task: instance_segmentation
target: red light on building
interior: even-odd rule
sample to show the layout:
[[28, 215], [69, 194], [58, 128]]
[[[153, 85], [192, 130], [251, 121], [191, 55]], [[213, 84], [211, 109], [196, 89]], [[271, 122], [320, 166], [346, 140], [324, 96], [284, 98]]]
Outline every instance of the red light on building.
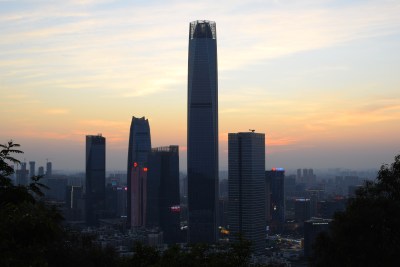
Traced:
[[134, 162], [133, 165], [135, 168], [139, 165], [138, 164], [137, 162]]
[[146, 168], [145, 166], [143, 169], [144, 172], [147, 172], [148, 170], [147, 166]]
[[276, 168], [272, 168], [272, 171], [276, 171]]
[[176, 206], [172, 206], [170, 207], [171, 211], [171, 212], [178, 213], [182, 210], [181, 209], [179, 205], [174, 205]]

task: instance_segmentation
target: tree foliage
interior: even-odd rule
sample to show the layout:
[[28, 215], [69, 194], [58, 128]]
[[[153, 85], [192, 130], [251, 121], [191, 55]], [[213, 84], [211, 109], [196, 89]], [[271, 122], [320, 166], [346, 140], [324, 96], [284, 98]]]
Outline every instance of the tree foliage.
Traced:
[[336, 213], [329, 233], [325, 233], [318, 236], [314, 247], [315, 255], [311, 262], [315, 266], [397, 266], [398, 256], [400, 249], [400, 155], [397, 155], [394, 162], [390, 165], [385, 165], [381, 166], [376, 180], [366, 182], [364, 186], [357, 191], [355, 198], [350, 199], [347, 207], [345, 211], [340, 213]]
[[0, 236], [0, 266], [46, 266], [45, 256], [49, 247], [59, 240], [62, 234], [62, 229], [60, 225], [62, 218], [58, 211], [53, 207], [48, 206], [37, 199], [43, 195], [42, 188], [45, 188], [40, 182], [40, 176], [36, 176], [32, 177], [31, 182], [28, 186], [14, 185], [9, 177], [15, 172], [10, 164], [19, 164], [19, 161], [12, 155], [24, 153], [18, 149], [19, 145], [10, 141], [6, 144], [0, 144]]

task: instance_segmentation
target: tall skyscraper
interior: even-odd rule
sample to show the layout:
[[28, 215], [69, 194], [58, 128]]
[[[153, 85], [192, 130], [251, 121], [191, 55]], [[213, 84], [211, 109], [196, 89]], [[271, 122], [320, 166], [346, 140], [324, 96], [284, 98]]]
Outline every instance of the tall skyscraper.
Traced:
[[179, 177], [179, 146], [168, 146], [164, 147], [153, 148], [148, 157], [148, 161], [149, 169], [147, 175], [147, 214], [146, 225], [149, 227], [159, 227], [163, 232], [164, 243], [170, 244], [180, 242], [180, 210]]
[[283, 168], [275, 168], [269, 171], [265, 171], [265, 175], [266, 183], [270, 184], [271, 195], [270, 202], [270, 208], [272, 224], [271, 223], [272, 228], [273, 228], [279, 232], [282, 228], [285, 220], [285, 205], [284, 186], [284, 182], [285, 172]]
[[97, 225], [102, 212], [104, 211], [105, 199], [105, 175], [106, 153], [106, 139], [100, 135], [87, 135], [86, 138], [86, 223], [89, 225]]
[[216, 241], [217, 235], [218, 178], [218, 90], [217, 57], [216, 26], [215, 22], [198, 20], [190, 23], [189, 34], [188, 77], [188, 125], [187, 140], [188, 196], [189, 224], [189, 243], [212, 243]]
[[229, 194], [229, 207], [228, 218], [230, 233], [230, 240], [236, 241], [239, 235], [252, 242], [253, 248], [255, 253], [263, 253], [265, 249], [266, 212], [265, 173], [265, 135], [261, 133], [247, 132], [242, 132], [238, 133], [228, 133], [228, 164]]
[[140, 118], [132, 117], [129, 139], [127, 174], [127, 182], [128, 192], [127, 196], [128, 216], [128, 225], [131, 227], [140, 227], [145, 226], [146, 198], [147, 162], [148, 154], [151, 150], [151, 142], [149, 122], [145, 117]]

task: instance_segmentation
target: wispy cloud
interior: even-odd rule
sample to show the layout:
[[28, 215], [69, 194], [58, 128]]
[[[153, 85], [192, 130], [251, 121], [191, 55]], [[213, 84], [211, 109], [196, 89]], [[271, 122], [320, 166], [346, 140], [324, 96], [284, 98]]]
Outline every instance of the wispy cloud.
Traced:
[[58, 108], [54, 108], [52, 109], [48, 109], [44, 110], [44, 113], [52, 115], [64, 115], [69, 113], [70, 111], [67, 109]]

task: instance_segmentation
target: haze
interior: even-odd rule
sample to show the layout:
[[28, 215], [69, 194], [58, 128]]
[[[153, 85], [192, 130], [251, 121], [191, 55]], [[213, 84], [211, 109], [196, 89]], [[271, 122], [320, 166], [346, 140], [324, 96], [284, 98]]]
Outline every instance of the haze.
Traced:
[[214, 20], [217, 25], [219, 82], [220, 169], [227, 169], [227, 133], [252, 130], [266, 134], [266, 167], [300, 168], [305, 167], [323, 168], [340, 167], [357, 169], [378, 168], [382, 163], [389, 162], [400, 152], [400, 52], [400, 4], [396, 1], [383, 0], [375, 1], [288, 1], [170, 1], [20, 1], [0, 2], [0, 113], [1, 119], [0, 140], [3, 144], [12, 138], [26, 152], [20, 159], [35, 160], [38, 165], [44, 165], [46, 159], [52, 160], [55, 170], [83, 170], [85, 162], [85, 135], [102, 133], [107, 143], [107, 170], [125, 170], [129, 128], [131, 116], [149, 118], [153, 147], [173, 144], [180, 145], [181, 169], [186, 170], [187, 63], [189, 22], [198, 19]]

